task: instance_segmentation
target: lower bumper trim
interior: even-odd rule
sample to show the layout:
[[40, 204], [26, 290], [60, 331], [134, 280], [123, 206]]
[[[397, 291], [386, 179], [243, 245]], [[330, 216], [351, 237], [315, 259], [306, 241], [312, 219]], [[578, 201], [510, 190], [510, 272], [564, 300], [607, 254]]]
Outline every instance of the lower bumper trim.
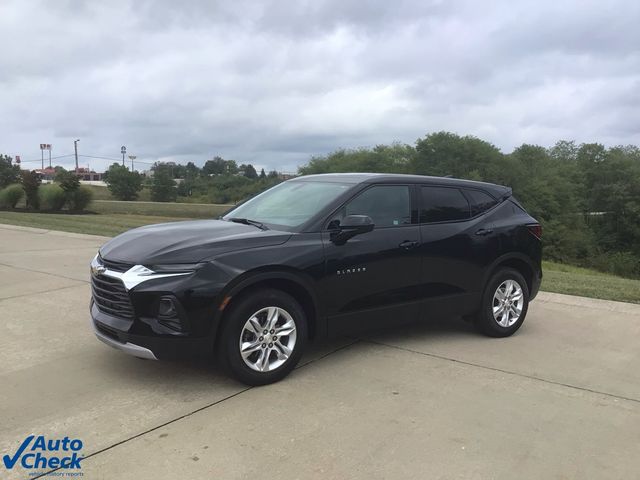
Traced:
[[149, 349], [129, 342], [123, 343], [109, 337], [103, 334], [96, 329], [95, 325], [93, 325], [94, 333], [99, 340], [113, 348], [117, 349], [125, 353], [136, 357], [145, 359], [158, 360], [154, 353]]

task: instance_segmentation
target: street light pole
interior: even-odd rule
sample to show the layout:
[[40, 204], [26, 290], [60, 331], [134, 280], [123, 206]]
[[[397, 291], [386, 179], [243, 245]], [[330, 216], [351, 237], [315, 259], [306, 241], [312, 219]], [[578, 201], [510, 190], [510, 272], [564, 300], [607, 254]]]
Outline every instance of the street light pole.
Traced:
[[76, 139], [75, 141], [74, 139], [74, 143], [75, 161], [75, 171], [77, 174], [78, 170], [78, 153], [77, 144], [80, 140], [81, 139]]
[[50, 170], [52, 166], [51, 161], [51, 146], [50, 144], [48, 149], [49, 153], [49, 168]]

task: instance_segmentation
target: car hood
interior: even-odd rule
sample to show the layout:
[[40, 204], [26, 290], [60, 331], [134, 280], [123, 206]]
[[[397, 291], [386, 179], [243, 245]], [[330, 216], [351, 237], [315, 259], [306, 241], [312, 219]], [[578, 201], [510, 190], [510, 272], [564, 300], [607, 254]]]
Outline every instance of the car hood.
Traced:
[[145, 265], [195, 263], [213, 258], [218, 255], [237, 250], [282, 244], [290, 237], [292, 233], [273, 230], [261, 230], [253, 226], [218, 220], [202, 220], [198, 221], [183, 221], [145, 226], [128, 231], [110, 240], [99, 249], [101, 257], [110, 261]]

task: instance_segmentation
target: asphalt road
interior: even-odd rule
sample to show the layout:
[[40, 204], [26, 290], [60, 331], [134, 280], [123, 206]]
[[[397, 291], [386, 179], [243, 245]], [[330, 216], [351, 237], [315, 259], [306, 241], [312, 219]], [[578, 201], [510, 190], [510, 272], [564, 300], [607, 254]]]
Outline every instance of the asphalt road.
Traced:
[[[449, 319], [314, 346], [294, 374], [276, 385], [250, 389], [221, 375], [212, 366], [195, 362], [174, 363], [146, 361], [128, 357], [95, 340], [88, 321], [88, 263], [105, 238], [0, 225], [0, 420], [0, 452], [12, 455], [28, 434], [82, 439], [84, 479], [206, 478], [429, 479], [631, 479], [640, 477], [640, 306], [544, 293], [531, 305], [527, 321], [516, 335], [507, 339], [488, 339], [477, 334], [465, 322]], [[16, 467], [9, 471], [0, 463], [1, 478], [28, 478], [28, 470]]]

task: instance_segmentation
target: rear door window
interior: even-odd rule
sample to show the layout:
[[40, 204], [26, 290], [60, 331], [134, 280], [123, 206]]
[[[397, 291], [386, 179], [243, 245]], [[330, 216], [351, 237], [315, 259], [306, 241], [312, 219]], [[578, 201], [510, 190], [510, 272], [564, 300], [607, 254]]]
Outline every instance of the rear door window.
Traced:
[[421, 199], [420, 222], [425, 223], [451, 221], [464, 220], [470, 218], [470, 209], [469, 202], [458, 188], [422, 186], [421, 191]]

